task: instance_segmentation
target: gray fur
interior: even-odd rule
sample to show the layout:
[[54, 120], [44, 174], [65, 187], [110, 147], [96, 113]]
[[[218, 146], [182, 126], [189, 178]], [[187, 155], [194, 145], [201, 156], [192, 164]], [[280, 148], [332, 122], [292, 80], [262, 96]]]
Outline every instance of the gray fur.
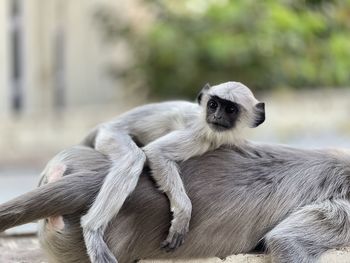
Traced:
[[[159, 244], [167, 234], [171, 216], [168, 209], [169, 205], [166, 197], [156, 190], [147, 172], [143, 173], [134, 192], [126, 201], [120, 212], [112, 220], [106, 230], [106, 242], [121, 263], [131, 262], [144, 258], [199, 258], [217, 256], [222, 258], [232, 254], [249, 252], [263, 239], [276, 262], [300, 263], [305, 262], [316, 262], [320, 255], [328, 249], [341, 247], [349, 245], [350, 223], [349, 209], [350, 177], [350, 156], [348, 152], [337, 150], [305, 150], [276, 145], [264, 145], [247, 143], [239, 147], [230, 148], [225, 147], [179, 164], [182, 174], [182, 178], [193, 204], [191, 227], [186, 244], [172, 253], [165, 253], [159, 248]], [[45, 219], [40, 226], [40, 239], [53, 262], [89, 262], [84, 246], [79, 220], [81, 216], [91, 203], [108, 172], [111, 162], [104, 156], [89, 148], [81, 147], [74, 147], [58, 155], [54, 160], [66, 164], [71, 173], [59, 181], [41, 187], [27, 194], [0, 206], [0, 225], [2, 229], [29, 221], [27, 217], [33, 220], [59, 214], [64, 214], [65, 228], [61, 231], [55, 231], [49, 228]], [[18, 215], [22, 215], [18, 221], [9, 224], [9, 215], [13, 215], [12, 220]]]
[[[229, 82], [207, 88], [201, 99], [201, 105], [187, 102], [168, 102], [142, 106], [124, 114], [112, 121], [99, 126], [85, 142], [89, 146], [93, 145], [96, 150], [108, 156], [112, 163], [110, 170], [96, 199], [87, 214], [83, 216], [81, 221], [85, 241], [91, 261], [95, 263], [112, 262], [117, 262], [112, 253], [106, 250], [107, 246], [100, 243], [103, 239], [103, 234], [109, 222], [119, 211], [126, 199], [135, 188], [146, 161], [151, 169], [153, 177], [160, 189], [168, 196], [173, 217], [168, 235], [161, 246], [169, 250], [174, 249], [181, 245], [188, 230], [191, 217], [192, 205], [181, 179], [176, 162], [183, 161], [217, 148], [224, 144], [234, 145], [242, 142], [242, 129], [254, 126], [257, 116], [257, 110], [255, 106], [258, 102], [250, 90], [241, 83], [233, 82]], [[242, 110], [233, 128], [226, 129], [220, 132], [215, 131], [207, 124], [207, 101], [214, 96], [239, 104]], [[134, 140], [145, 146], [140, 149]], [[218, 122], [224, 120], [221, 114]]]

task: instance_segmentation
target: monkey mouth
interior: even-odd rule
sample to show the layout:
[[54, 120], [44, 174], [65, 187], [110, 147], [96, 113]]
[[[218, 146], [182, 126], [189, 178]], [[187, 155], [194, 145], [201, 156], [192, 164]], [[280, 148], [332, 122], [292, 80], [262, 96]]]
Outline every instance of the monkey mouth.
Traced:
[[209, 125], [214, 131], [222, 131], [226, 130], [230, 128], [229, 126], [222, 123], [216, 122], [210, 122]]

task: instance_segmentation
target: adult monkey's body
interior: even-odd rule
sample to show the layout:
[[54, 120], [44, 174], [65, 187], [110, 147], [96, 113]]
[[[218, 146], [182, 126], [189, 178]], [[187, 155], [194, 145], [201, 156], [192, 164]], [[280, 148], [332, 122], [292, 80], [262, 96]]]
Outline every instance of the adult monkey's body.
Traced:
[[[147, 175], [142, 176], [135, 191], [127, 201], [118, 215], [106, 230], [106, 239], [109, 246], [122, 263], [128, 263], [140, 258], [185, 257], [203, 257], [216, 256], [223, 257], [235, 253], [244, 253], [253, 249], [263, 237], [276, 262], [298, 263], [303, 262], [315, 262], [322, 252], [332, 248], [349, 245], [350, 241], [350, 207], [349, 203], [350, 183], [350, 154], [340, 151], [303, 150], [274, 145], [252, 145], [248, 143], [236, 149], [220, 149], [198, 158], [188, 160], [180, 165], [184, 181], [193, 204], [192, 228], [188, 235], [188, 242], [173, 253], [168, 254], [159, 249], [159, 243], [166, 236], [170, 218], [167, 199], [157, 191]], [[0, 230], [36, 219], [64, 213], [65, 226], [63, 230], [53, 229], [49, 221], [42, 221], [40, 229], [40, 238], [46, 249], [57, 262], [88, 262], [80, 230], [80, 217], [91, 203], [108, 172], [109, 162], [106, 157], [89, 148], [80, 147], [69, 149], [55, 158], [50, 164], [51, 168], [64, 164], [69, 175], [58, 181], [47, 185], [0, 206]]]

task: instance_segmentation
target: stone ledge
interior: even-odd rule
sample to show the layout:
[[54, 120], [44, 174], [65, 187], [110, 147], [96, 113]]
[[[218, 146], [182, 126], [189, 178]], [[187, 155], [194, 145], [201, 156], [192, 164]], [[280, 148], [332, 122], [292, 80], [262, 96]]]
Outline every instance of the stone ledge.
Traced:
[[[228, 257], [224, 259], [214, 258], [199, 259], [183, 260], [142, 260], [141, 263], [219, 263], [223, 262], [228, 263], [271, 263], [271, 260], [269, 256], [265, 255], [243, 254], [233, 255]], [[350, 263], [350, 248], [343, 248], [345, 249], [332, 250], [324, 254], [321, 258], [320, 263]]]

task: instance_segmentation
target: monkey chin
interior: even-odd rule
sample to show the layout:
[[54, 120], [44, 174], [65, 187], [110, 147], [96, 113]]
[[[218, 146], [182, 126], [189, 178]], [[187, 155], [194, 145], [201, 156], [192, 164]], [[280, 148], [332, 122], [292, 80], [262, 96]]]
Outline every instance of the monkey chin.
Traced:
[[222, 132], [229, 131], [231, 128], [225, 125], [219, 123], [213, 122], [209, 123], [208, 123], [210, 128], [215, 132]]

